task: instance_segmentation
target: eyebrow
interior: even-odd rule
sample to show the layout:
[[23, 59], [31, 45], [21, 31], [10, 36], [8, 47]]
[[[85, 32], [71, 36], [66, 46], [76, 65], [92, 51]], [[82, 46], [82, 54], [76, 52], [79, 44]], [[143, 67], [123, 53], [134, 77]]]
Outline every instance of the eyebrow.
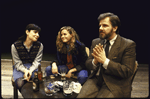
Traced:
[[103, 25], [107, 25], [108, 27], [108, 24], [99, 24], [99, 26]]

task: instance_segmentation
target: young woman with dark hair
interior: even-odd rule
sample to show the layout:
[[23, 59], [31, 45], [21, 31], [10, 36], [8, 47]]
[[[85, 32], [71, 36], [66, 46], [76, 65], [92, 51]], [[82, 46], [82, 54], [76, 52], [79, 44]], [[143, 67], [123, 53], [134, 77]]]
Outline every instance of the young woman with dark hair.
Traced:
[[[26, 28], [25, 33], [24, 35], [18, 38], [18, 40], [11, 45], [11, 50], [12, 58], [14, 62], [13, 71], [13, 78], [18, 89], [21, 91], [22, 86], [34, 76], [34, 72], [38, 70], [38, 66], [40, 63], [42, 59], [43, 51], [43, 44], [41, 42], [37, 41], [39, 37], [39, 33], [41, 30], [42, 29], [38, 26], [34, 24], [28, 24]], [[23, 80], [24, 79], [26, 80]]]

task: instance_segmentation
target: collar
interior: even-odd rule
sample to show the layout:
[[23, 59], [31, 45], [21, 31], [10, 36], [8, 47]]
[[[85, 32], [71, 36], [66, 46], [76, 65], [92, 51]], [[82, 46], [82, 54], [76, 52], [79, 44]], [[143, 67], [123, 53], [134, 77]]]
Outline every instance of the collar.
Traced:
[[[112, 44], [113, 46], [113, 44], [117, 37], [117, 34], [114, 38], [109, 41], [111, 46]], [[105, 38], [105, 43], [103, 44], [106, 44], [107, 40]]]
[[27, 50], [31, 50], [30, 49], [33, 45], [33, 44], [28, 48], [24, 43], [23, 41], [23, 44]]

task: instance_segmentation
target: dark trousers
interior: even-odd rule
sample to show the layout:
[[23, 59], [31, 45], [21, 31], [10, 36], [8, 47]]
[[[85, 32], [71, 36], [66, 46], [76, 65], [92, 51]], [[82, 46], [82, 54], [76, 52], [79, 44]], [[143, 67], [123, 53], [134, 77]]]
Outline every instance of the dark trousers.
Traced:
[[78, 98], [114, 98], [114, 96], [107, 86], [105, 85], [107, 84], [103, 83], [101, 88], [97, 85], [98, 81], [97, 77], [89, 79], [84, 83], [84, 85], [82, 87], [81, 91], [80, 92], [77, 97]]
[[[27, 83], [27, 81], [25, 80], [21, 80], [25, 77], [23, 77], [24, 73], [20, 71], [19, 72], [16, 68], [15, 69], [13, 65], [13, 78], [15, 81], [16, 86], [19, 91], [21, 92], [21, 87], [22, 89], [23, 85]], [[30, 68], [31, 65], [32, 67], [32, 64], [30, 63], [26, 63], [28, 64], [23, 64], [26, 68]], [[30, 81], [34, 76], [34, 72], [39, 70], [37, 69], [32, 72], [32, 77], [31, 75]]]

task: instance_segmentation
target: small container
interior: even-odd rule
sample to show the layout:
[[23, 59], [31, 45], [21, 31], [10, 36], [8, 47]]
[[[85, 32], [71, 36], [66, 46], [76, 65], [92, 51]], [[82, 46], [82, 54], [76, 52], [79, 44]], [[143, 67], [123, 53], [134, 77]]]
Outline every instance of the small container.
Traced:
[[67, 80], [63, 82], [63, 93], [65, 96], [69, 96], [72, 95], [73, 90], [73, 86], [71, 82]]
[[52, 96], [54, 92], [54, 84], [53, 84], [50, 82], [46, 82], [45, 84], [45, 88], [44, 88], [46, 96]]
[[32, 85], [33, 91], [37, 92], [38, 90], [39, 92], [39, 81], [37, 72], [34, 72], [34, 76]]
[[52, 81], [49, 81], [45, 82], [44, 86], [45, 85], [44, 89], [46, 96], [51, 96], [58, 91], [60, 91], [60, 89], [56, 87], [55, 83]]
[[45, 70], [43, 70], [42, 73], [42, 81], [45, 81], [46, 79], [46, 75], [47, 77]]
[[42, 82], [42, 76], [41, 65], [39, 63], [38, 70], [38, 76], [39, 82]]
[[61, 75], [61, 79], [62, 81], [66, 80], [66, 76], [67, 68], [65, 67], [61, 67], [60, 70]]

